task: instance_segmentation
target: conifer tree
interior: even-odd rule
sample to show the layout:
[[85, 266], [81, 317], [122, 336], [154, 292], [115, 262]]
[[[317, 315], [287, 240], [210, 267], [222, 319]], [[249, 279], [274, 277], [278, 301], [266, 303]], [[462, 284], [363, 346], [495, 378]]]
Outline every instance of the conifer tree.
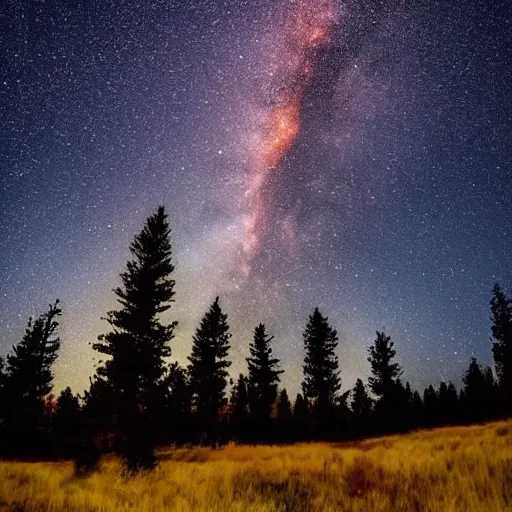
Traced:
[[399, 378], [403, 372], [398, 363], [391, 363], [397, 352], [393, 349], [394, 344], [391, 340], [391, 336], [386, 336], [384, 332], [377, 331], [377, 336], [373, 345], [368, 349], [369, 354], [368, 361], [370, 362], [372, 375], [369, 379], [369, 385], [371, 390], [378, 398], [381, 405], [389, 409], [396, 405], [397, 395], [401, 386]]
[[70, 387], [66, 387], [60, 394], [57, 399], [54, 420], [54, 425], [60, 424], [58, 428], [59, 432], [70, 434], [75, 432], [78, 426], [80, 411], [80, 405], [79, 398], [73, 394]]
[[457, 392], [453, 383], [441, 382], [437, 395], [438, 397], [438, 406], [440, 423], [445, 424], [450, 424], [455, 423], [457, 418], [459, 405]]
[[272, 349], [270, 346], [273, 336], [269, 337], [266, 332], [265, 325], [260, 323], [254, 330], [254, 334], [253, 341], [250, 345], [250, 356], [247, 360], [248, 364], [248, 389], [250, 389], [250, 402], [251, 416], [257, 423], [268, 422], [272, 407], [277, 397], [277, 385], [280, 380], [280, 374], [284, 373], [279, 368], [279, 360], [272, 357]]
[[[354, 421], [354, 416], [349, 401], [352, 390], [348, 390], [343, 393], [337, 395], [334, 411], [335, 415], [334, 415], [332, 424], [321, 425], [321, 432], [324, 436], [328, 436], [332, 439], [348, 435]], [[330, 418], [326, 418], [327, 422]]]
[[420, 426], [423, 420], [424, 411], [423, 402], [419, 392], [415, 390], [412, 394], [411, 405], [410, 409], [411, 413], [411, 424], [414, 428]]
[[102, 448], [108, 449], [112, 448], [106, 444], [108, 435], [113, 426], [114, 394], [110, 385], [106, 380], [95, 375], [89, 378], [90, 384], [89, 390], [84, 391], [82, 403], [82, 416], [84, 435], [88, 442], [92, 442], [92, 438], [99, 438], [102, 442]]
[[188, 375], [186, 369], [180, 366], [178, 362], [174, 362], [169, 367], [163, 382], [163, 393], [161, 406], [163, 407], [160, 436], [163, 441], [169, 441], [182, 443], [186, 441], [189, 435], [188, 429], [190, 428], [191, 416], [191, 405], [192, 397], [191, 388]]
[[280, 441], [291, 441], [293, 433], [293, 418], [292, 405], [288, 396], [287, 390], [284, 387], [278, 394], [276, 405], [276, 416], [277, 436]]
[[339, 376], [339, 369], [338, 358], [335, 352], [338, 344], [337, 332], [329, 325], [327, 317], [323, 317], [317, 307], [310, 316], [303, 335], [304, 345], [306, 354], [303, 367], [304, 379], [302, 385], [304, 397], [312, 401], [313, 413], [319, 423], [325, 423], [334, 410], [341, 384]]
[[233, 388], [230, 399], [230, 420], [235, 435], [239, 440], [245, 438], [247, 434], [247, 430], [249, 415], [249, 402], [248, 379], [241, 373]]
[[491, 416], [495, 402], [495, 396], [494, 379], [490, 367], [478, 364], [477, 359], [472, 356], [470, 364], [462, 379], [464, 384], [463, 391], [464, 400], [462, 402], [465, 407], [467, 420], [474, 421], [485, 419]]
[[54, 304], [49, 306], [49, 310], [34, 320], [30, 318], [22, 341], [17, 345], [13, 347], [12, 353], [8, 354], [4, 380], [1, 415], [3, 420], [2, 430], [3, 430], [2, 440], [9, 440], [8, 450], [26, 454], [34, 451], [38, 445], [42, 447], [41, 438], [48, 433], [44, 431], [45, 410], [43, 398], [51, 392], [53, 385], [52, 366], [57, 357], [60, 346], [60, 341], [56, 334], [59, 324], [57, 319], [61, 314], [58, 299]]
[[93, 349], [110, 357], [97, 371], [97, 375], [107, 381], [113, 393], [115, 411], [118, 422], [116, 426], [120, 434], [119, 452], [128, 470], [133, 471], [143, 467], [151, 467], [157, 463], [154, 454], [154, 426], [151, 421], [154, 416], [156, 406], [155, 402], [165, 371], [165, 358], [171, 355], [169, 343], [173, 337], [176, 322], [162, 323], [161, 315], [169, 309], [173, 301], [175, 281], [171, 277], [174, 267], [171, 261], [170, 229], [164, 207], [160, 206], [147, 220], [141, 232], [136, 235], [130, 247], [133, 260], [127, 262], [126, 269], [121, 275], [122, 285], [114, 291], [122, 308], [108, 313], [106, 318], [112, 329], [109, 333], [99, 336], [97, 343], [93, 344]]
[[227, 385], [228, 374], [227, 369], [231, 364], [227, 357], [230, 346], [229, 341], [231, 337], [227, 320], [227, 314], [223, 313], [219, 304], [219, 297], [217, 297], [208, 311], [203, 317], [199, 326], [193, 338], [192, 354], [189, 358], [190, 363], [188, 367], [192, 391], [192, 397], [195, 415], [199, 425], [203, 432], [213, 441], [215, 437], [216, 424], [219, 418], [219, 413], [226, 404], [225, 389]]
[[355, 387], [352, 392], [351, 409], [355, 416], [356, 420], [361, 423], [368, 420], [372, 412], [373, 406], [373, 399], [369, 395], [363, 382], [359, 377], [356, 381]]
[[507, 298], [497, 282], [493, 290], [493, 295], [490, 302], [492, 327], [491, 328], [494, 341], [492, 348], [498, 381], [503, 398], [505, 403], [505, 407], [508, 412], [512, 412], [512, 298]]
[[56, 442], [59, 452], [67, 456], [73, 455], [74, 448], [79, 438], [81, 433], [80, 416], [81, 410], [79, 398], [72, 393], [70, 387], [62, 391], [57, 399], [55, 413], [52, 420], [52, 428], [54, 441]]
[[424, 390], [423, 399], [425, 415], [425, 418], [427, 425], [431, 426], [435, 425], [439, 423], [439, 404], [438, 395], [432, 384], [430, 385]]
[[[5, 369], [5, 363], [4, 359], [0, 356], [0, 422], [4, 417], [4, 409], [5, 397], [4, 399], [5, 387], [6, 378]], [[0, 428], [0, 435], [1, 433], [1, 426]], [[0, 445], [1, 447], [1, 442]]]
[[278, 422], [285, 425], [290, 425], [293, 418], [292, 406], [291, 405], [286, 388], [283, 388], [279, 393], [277, 404], [277, 414]]
[[298, 393], [295, 400], [293, 410], [293, 418], [295, 435], [297, 439], [302, 440], [309, 438], [310, 416], [310, 407], [308, 401], [302, 394]]

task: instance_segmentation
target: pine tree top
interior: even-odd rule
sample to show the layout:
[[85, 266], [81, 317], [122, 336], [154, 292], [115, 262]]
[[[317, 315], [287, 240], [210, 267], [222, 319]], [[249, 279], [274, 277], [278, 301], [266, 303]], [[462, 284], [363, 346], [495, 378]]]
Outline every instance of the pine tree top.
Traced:
[[397, 353], [393, 348], [394, 344], [391, 340], [391, 336], [386, 336], [384, 332], [377, 331], [374, 343], [368, 350], [369, 354], [368, 360], [370, 363], [373, 376], [368, 379], [372, 392], [381, 397], [392, 392], [395, 385], [398, 381], [403, 372], [398, 363], [390, 363]]
[[169, 309], [173, 301], [175, 281], [171, 277], [174, 267], [171, 261], [171, 244], [169, 236], [171, 231], [164, 208], [160, 206], [153, 214], [148, 217], [141, 231], [135, 237], [129, 249], [134, 259], [126, 263], [126, 270], [120, 275], [123, 286], [113, 290], [122, 308], [107, 313], [107, 320], [112, 328], [111, 332], [98, 336], [98, 342], [93, 344], [93, 349], [110, 357], [97, 371], [98, 376], [107, 380], [116, 394], [122, 393], [126, 397], [129, 388], [132, 402], [140, 402], [161, 379], [165, 373], [165, 358], [171, 356], [171, 350], [168, 344], [174, 336], [174, 332], [177, 322], [163, 323], [160, 317], [162, 313]]
[[60, 340], [56, 333], [59, 324], [57, 319], [62, 312], [59, 306], [59, 299], [54, 304], [49, 306], [49, 310], [35, 319], [30, 316], [25, 333], [21, 342], [13, 348], [12, 353], [7, 356], [6, 377], [11, 387], [16, 388], [16, 392], [24, 396], [41, 397], [51, 392], [53, 375], [51, 368], [57, 357], [60, 346]]
[[303, 390], [305, 396], [317, 400], [325, 405], [329, 403], [334, 404], [337, 393], [341, 387], [341, 380], [339, 376], [339, 367], [338, 358], [335, 352], [338, 344], [337, 331], [329, 325], [328, 318], [323, 316], [316, 307], [314, 311], [310, 316], [303, 335], [304, 345], [306, 352], [303, 368], [304, 373]]

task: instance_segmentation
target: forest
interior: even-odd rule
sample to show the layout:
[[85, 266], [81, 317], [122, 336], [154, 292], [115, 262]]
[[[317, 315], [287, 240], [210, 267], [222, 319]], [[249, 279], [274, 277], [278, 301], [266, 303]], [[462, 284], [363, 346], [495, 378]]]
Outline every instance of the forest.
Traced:
[[301, 392], [292, 398], [280, 384], [281, 366], [272, 349], [273, 337], [262, 322], [255, 326], [247, 360], [246, 372], [233, 379], [229, 375], [230, 326], [219, 296], [214, 300], [195, 331], [187, 367], [170, 361], [171, 343], [177, 328], [177, 322], [164, 323], [162, 317], [174, 304], [174, 286], [170, 222], [162, 205], [148, 219], [129, 247], [132, 257], [120, 275], [121, 283], [115, 292], [120, 307], [106, 315], [110, 328], [92, 346], [103, 357], [83, 396], [75, 395], [69, 387], [54, 396], [52, 368], [58, 356], [61, 342], [58, 335], [59, 321], [62, 311], [58, 299], [36, 318], [30, 318], [23, 338], [0, 362], [0, 456], [4, 458], [43, 460], [62, 458], [74, 460], [76, 475], [87, 474], [96, 468], [103, 453], [118, 455], [125, 471], [130, 474], [158, 466], [158, 447], [200, 445], [216, 448], [230, 443], [272, 445], [309, 441], [346, 441], [448, 425], [462, 425], [506, 418], [512, 414], [512, 302], [497, 282], [490, 294], [490, 324], [495, 373], [472, 357], [463, 376], [459, 392], [453, 382], [430, 385], [421, 393], [402, 380], [403, 369], [395, 360], [394, 343], [388, 334], [379, 331], [367, 352], [372, 374], [365, 383], [360, 377], [352, 390], [341, 392], [341, 377], [337, 353], [338, 337], [328, 318], [316, 307], [305, 321], [303, 333], [304, 358]]

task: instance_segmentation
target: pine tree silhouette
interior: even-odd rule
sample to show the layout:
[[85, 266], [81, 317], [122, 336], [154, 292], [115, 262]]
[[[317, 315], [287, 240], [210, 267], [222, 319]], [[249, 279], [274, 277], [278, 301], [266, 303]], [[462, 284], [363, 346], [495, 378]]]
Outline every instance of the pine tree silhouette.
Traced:
[[169, 367], [166, 375], [163, 381], [163, 391], [160, 405], [161, 409], [161, 417], [160, 421], [161, 431], [159, 437], [163, 442], [185, 443], [189, 438], [190, 435], [192, 392], [187, 371], [176, 362], [174, 362]]
[[276, 407], [277, 411], [277, 428], [280, 441], [291, 441], [293, 421], [293, 415], [291, 403], [288, 396], [287, 390], [284, 387], [279, 393]]
[[245, 441], [248, 435], [253, 436], [247, 433], [250, 407], [248, 385], [248, 379], [241, 373], [233, 388], [230, 399], [230, 421], [233, 435], [237, 440]]
[[424, 421], [424, 407], [422, 399], [418, 391], [415, 390], [412, 394], [412, 398], [410, 406], [411, 416], [411, 426], [414, 428], [418, 427], [422, 425]]
[[310, 436], [310, 407], [307, 399], [302, 396], [302, 394], [298, 393], [295, 400], [293, 409], [294, 437], [298, 440], [307, 440]]
[[84, 391], [82, 408], [81, 412], [83, 433], [81, 437], [84, 442], [93, 443], [93, 438], [98, 440], [99, 447], [104, 451], [110, 451], [112, 447], [111, 444], [111, 434], [113, 433], [114, 423], [113, 410], [114, 412], [114, 394], [111, 387], [107, 381], [95, 375], [89, 378], [90, 384], [89, 390]]
[[110, 332], [98, 337], [98, 342], [93, 345], [93, 349], [110, 357], [97, 371], [98, 377], [106, 380], [112, 390], [117, 421], [116, 427], [119, 434], [117, 449], [128, 471], [154, 467], [157, 461], [154, 454], [155, 428], [151, 421], [154, 414], [155, 402], [165, 371], [165, 358], [172, 354], [168, 344], [173, 337], [176, 322], [165, 324], [161, 322], [160, 315], [169, 309], [173, 301], [175, 281], [170, 277], [174, 269], [171, 259], [170, 229], [164, 207], [160, 206], [155, 213], [148, 218], [143, 228], [130, 246], [130, 251], [134, 259], [127, 262], [126, 271], [120, 274], [123, 286], [114, 290], [122, 309], [108, 312], [107, 319], [112, 328]]
[[459, 402], [456, 388], [452, 382], [447, 383], [442, 381], [437, 394], [438, 398], [438, 405], [439, 423], [444, 425], [457, 423], [459, 412]]
[[370, 362], [372, 375], [369, 379], [369, 385], [371, 390], [378, 398], [376, 404], [376, 411], [379, 421], [384, 429], [395, 429], [397, 416], [400, 412], [404, 394], [402, 385], [399, 378], [403, 373], [398, 363], [391, 363], [397, 352], [393, 348], [394, 344], [391, 340], [391, 336], [386, 336], [384, 332], [377, 331], [374, 343], [368, 350], [369, 354], [368, 361]]
[[425, 421], [428, 426], [434, 426], [439, 424], [439, 400], [438, 395], [432, 384], [430, 385], [424, 390], [423, 399], [425, 415]]
[[232, 362], [226, 360], [230, 346], [229, 341], [231, 336], [227, 322], [227, 315], [223, 313], [219, 304], [219, 297], [217, 297], [207, 313], [203, 317], [193, 339], [192, 353], [189, 357], [190, 364], [188, 368], [192, 390], [194, 410], [198, 426], [202, 433], [202, 437], [210, 443], [215, 443], [218, 439], [217, 425], [220, 411], [226, 404], [225, 389], [227, 385], [228, 369]]
[[81, 409], [78, 396], [74, 396], [69, 386], [62, 391], [57, 399], [55, 413], [53, 417], [52, 426], [53, 439], [57, 449], [56, 450], [60, 455], [69, 456], [73, 456], [81, 433], [81, 426], [80, 422], [81, 416]]
[[370, 428], [370, 420], [373, 410], [374, 402], [368, 393], [362, 380], [358, 378], [352, 391], [351, 408], [354, 416], [355, 428], [355, 435], [363, 435], [369, 432]]
[[463, 377], [463, 394], [464, 398], [461, 402], [465, 410], [466, 419], [472, 422], [487, 419], [494, 413], [495, 395], [494, 379], [490, 367], [478, 364], [476, 358], [472, 357], [470, 364]]
[[5, 443], [2, 451], [11, 455], [25, 455], [42, 454], [43, 450], [48, 448], [49, 444], [43, 439], [48, 437], [49, 433], [46, 428], [44, 398], [51, 392], [53, 385], [52, 366], [57, 357], [60, 346], [60, 341], [56, 334], [59, 324], [57, 319], [61, 314], [58, 299], [54, 304], [49, 306], [49, 310], [34, 320], [30, 317], [23, 339], [18, 345], [14, 346], [12, 352], [7, 357], [7, 363], [4, 376], [3, 397], [1, 408], [2, 424], [2, 433], [0, 442]]
[[329, 420], [333, 417], [341, 383], [339, 376], [339, 369], [338, 358], [335, 352], [338, 344], [337, 332], [329, 325], [327, 317], [323, 317], [317, 307], [310, 316], [303, 335], [304, 345], [306, 354], [303, 367], [304, 379], [302, 385], [304, 397], [312, 401], [312, 411], [317, 434], [323, 435], [327, 432], [320, 432], [333, 426]]
[[494, 341], [492, 348], [496, 370], [504, 411], [510, 415], [512, 412], [512, 299], [505, 296], [498, 283], [496, 283], [493, 290], [493, 295], [490, 302], [491, 316], [492, 325], [491, 328]]
[[253, 341], [250, 345], [250, 357], [247, 358], [248, 366], [248, 386], [250, 401], [250, 406], [251, 418], [254, 425], [255, 432], [259, 432], [260, 436], [268, 432], [272, 407], [277, 397], [277, 386], [283, 371], [279, 369], [279, 360], [272, 357], [272, 350], [270, 343], [273, 338], [268, 336], [266, 332], [265, 325], [260, 323], [254, 330], [254, 334]]

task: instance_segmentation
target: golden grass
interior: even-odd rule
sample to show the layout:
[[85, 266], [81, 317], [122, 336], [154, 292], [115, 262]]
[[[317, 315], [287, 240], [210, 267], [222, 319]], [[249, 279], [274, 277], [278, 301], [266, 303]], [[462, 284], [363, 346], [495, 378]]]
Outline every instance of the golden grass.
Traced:
[[364, 441], [360, 443], [331, 444], [317, 443], [288, 446], [228, 446], [220, 450], [199, 447], [161, 450], [161, 465], [156, 471], [128, 479], [123, 478], [118, 461], [113, 458], [104, 458], [99, 472], [83, 479], [74, 479], [72, 462], [39, 463], [0, 462], [0, 512], [14, 511], [19, 512], [120, 512], [129, 511], [152, 512], [162, 511], [207, 512], [277, 512], [335, 511], [340, 512], [410, 512], [414, 511], [443, 512], [497, 512], [512, 511], [512, 420], [484, 425], [439, 429]]

